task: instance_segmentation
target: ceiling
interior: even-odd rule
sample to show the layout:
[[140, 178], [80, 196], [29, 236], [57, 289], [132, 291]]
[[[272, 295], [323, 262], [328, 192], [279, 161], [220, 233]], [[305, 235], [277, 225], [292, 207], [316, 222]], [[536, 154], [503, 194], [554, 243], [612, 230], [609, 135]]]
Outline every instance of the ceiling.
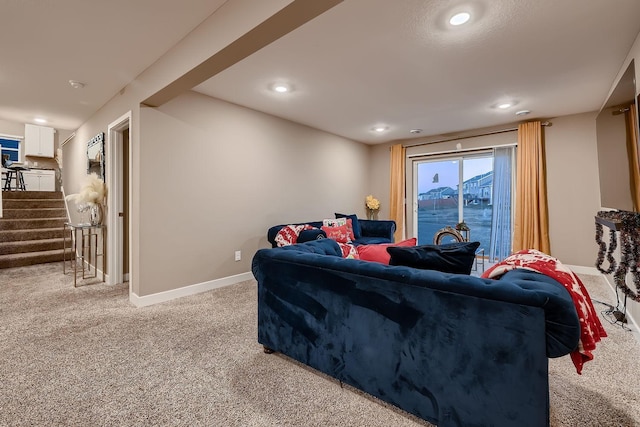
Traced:
[[[640, 30], [640, 0], [539, 0], [531, 3], [520, 0], [346, 0], [315, 19], [197, 86], [198, 92], [359, 141], [372, 144], [427, 135], [447, 135], [466, 130], [505, 124], [524, 119], [545, 118], [599, 110]], [[13, 45], [3, 42], [0, 72], [0, 119], [32, 123], [36, 116], [45, 116], [52, 127], [75, 129], [114, 95], [223, 4], [224, 0], [111, 0], [107, 2], [80, 0], [57, 0], [53, 3], [36, 0], [1, 0], [3, 21], [0, 31], [1, 40], [17, 40]], [[472, 14], [469, 23], [455, 28], [448, 23], [449, 16], [464, 9]], [[288, 83], [294, 90], [281, 95], [269, 89], [274, 82]], [[74, 91], [67, 82], [72, 79], [88, 83], [84, 89]], [[499, 110], [498, 103], [513, 102], [511, 107]], [[519, 110], [531, 110], [528, 116], [515, 116]], [[382, 133], [371, 130], [379, 126], [387, 129]], [[410, 129], [422, 129], [422, 134], [411, 134]]]
[[[222, 5], [227, 0], [110, 0], [106, 1], [88, 0], [0, 0], [0, 13], [2, 17], [0, 28], [0, 119], [24, 123], [34, 123], [36, 117], [47, 118], [48, 125], [60, 129], [75, 130], [117, 93]], [[86, 83], [84, 89], [73, 89], [69, 84], [69, 79]]]

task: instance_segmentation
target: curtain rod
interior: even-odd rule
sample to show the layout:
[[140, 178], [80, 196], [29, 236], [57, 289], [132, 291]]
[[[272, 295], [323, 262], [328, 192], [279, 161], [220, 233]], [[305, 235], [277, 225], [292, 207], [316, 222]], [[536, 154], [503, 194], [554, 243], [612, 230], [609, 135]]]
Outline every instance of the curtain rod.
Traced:
[[[483, 136], [488, 136], [510, 132], [516, 131], [519, 129], [517, 128], [512, 128], [483, 133], [457, 137], [450, 138], [439, 140], [418, 143], [406, 145], [403, 145], [404, 148], [408, 148], [417, 146], [428, 145], [436, 143], [448, 142], [453, 141], [466, 139], [478, 137]], [[552, 126], [552, 122], [546, 121], [541, 123], [542, 126]]]
[[405, 156], [409, 159], [428, 157], [441, 156], [445, 155], [449, 156], [457, 154], [462, 155], [467, 155], [477, 153], [488, 152], [496, 148], [513, 147], [517, 147], [517, 143], [510, 143], [508, 144], [504, 144], [472, 148], [440, 151], [434, 152], [415, 154]]

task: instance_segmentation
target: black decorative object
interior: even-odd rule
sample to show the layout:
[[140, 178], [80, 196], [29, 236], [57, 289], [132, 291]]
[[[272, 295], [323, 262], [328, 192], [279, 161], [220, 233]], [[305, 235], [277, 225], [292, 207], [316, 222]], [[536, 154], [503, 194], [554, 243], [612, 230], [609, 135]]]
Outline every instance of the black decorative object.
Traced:
[[[615, 258], [612, 256], [617, 246], [617, 241], [616, 230], [612, 228], [609, 229], [609, 243], [608, 248], [602, 239], [603, 235], [603, 225], [597, 222], [596, 225], [596, 237], [595, 235], [596, 242], [599, 246], [598, 259], [597, 257], [596, 267], [602, 274], [610, 274], [614, 272], [617, 266]], [[605, 253], [609, 266], [606, 270], [602, 267], [605, 257]]]
[[[613, 253], [616, 248], [615, 229], [611, 228], [609, 248], [607, 251], [602, 238], [603, 232], [602, 223], [596, 220], [596, 240], [600, 248], [596, 265], [599, 271], [606, 274], [614, 273], [613, 277], [616, 286], [624, 292], [625, 296], [639, 303], [640, 301], [640, 213], [625, 211], [601, 211], [597, 213], [597, 218], [608, 220], [615, 224], [618, 232], [620, 233], [620, 246], [621, 258], [617, 265], [613, 257]], [[636, 291], [633, 291], [626, 283], [626, 277], [627, 273], [631, 273]], [[605, 255], [605, 250], [609, 264], [609, 268], [603, 270], [602, 265]]]

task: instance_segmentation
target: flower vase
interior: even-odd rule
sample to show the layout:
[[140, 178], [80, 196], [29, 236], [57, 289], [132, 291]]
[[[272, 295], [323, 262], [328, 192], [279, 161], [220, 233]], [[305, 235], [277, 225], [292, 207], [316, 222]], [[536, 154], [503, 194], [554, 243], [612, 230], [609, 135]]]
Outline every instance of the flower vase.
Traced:
[[91, 225], [101, 225], [103, 220], [103, 209], [101, 204], [93, 204], [90, 208], [90, 221]]
[[367, 209], [367, 219], [371, 220], [375, 220], [376, 218], [377, 211], [372, 209]]

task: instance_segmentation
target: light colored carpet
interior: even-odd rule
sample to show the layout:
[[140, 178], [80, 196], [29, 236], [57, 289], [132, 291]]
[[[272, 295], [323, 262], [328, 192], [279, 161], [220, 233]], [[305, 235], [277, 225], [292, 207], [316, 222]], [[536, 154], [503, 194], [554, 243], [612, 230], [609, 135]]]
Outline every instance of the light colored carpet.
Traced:
[[[127, 285], [109, 286], [97, 284], [73, 288], [72, 278], [61, 274], [61, 263], [0, 270], [0, 426], [49, 425], [84, 426], [425, 426], [429, 424], [329, 378], [280, 355], [265, 355], [256, 340], [256, 282], [251, 281], [150, 307], [137, 309], [128, 303]], [[605, 322], [609, 337], [602, 341], [595, 353], [595, 360], [587, 363], [581, 376], [577, 375], [569, 357], [550, 361], [551, 426], [640, 426], [640, 346], [633, 334]], [[581, 276], [594, 298], [612, 303], [614, 296], [597, 276]]]

